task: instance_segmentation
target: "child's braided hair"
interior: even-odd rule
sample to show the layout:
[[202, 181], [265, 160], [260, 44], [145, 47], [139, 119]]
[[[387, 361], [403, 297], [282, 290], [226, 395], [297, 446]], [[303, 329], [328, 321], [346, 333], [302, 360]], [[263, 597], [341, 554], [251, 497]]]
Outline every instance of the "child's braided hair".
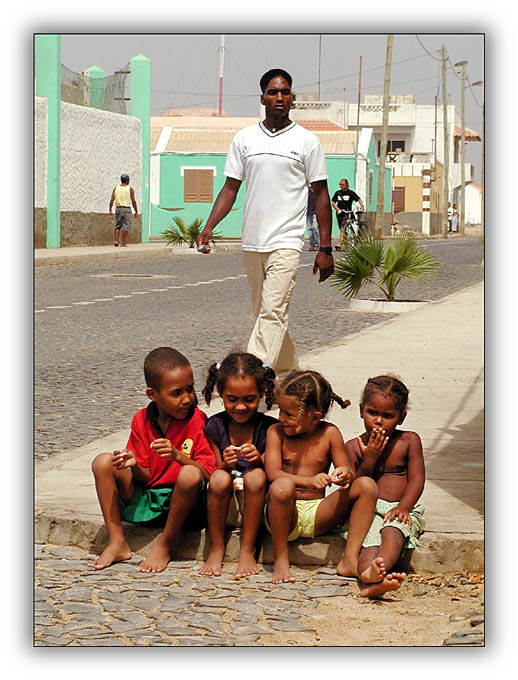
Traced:
[[323, 419], [334, 401], [343, 409], [350, 405], [350, 400], [344, 400], [334, 393], [330, 384], [320, 373], [310, 370], [296, 370], [287, 374], [278, 384], [276, 388], [276, 394], [283, 394], [291, 397], [295, 397], [299, 403], [301, 414], [304, 409], [311, 408], [321, 412]]
[[274, 393], [275, 371], [254, 355], [243, 352], [231, 352], [221, 363], [215, 362], [209, 367], [205, 386], [202, 391], [206, 402], [209, 406], [215, 386], [220, 396], [224, 393], [227, 377], [244, 377], [249, 376], [254, 377], [260, 396], [265, 398], [265, 403], [268, 410], [272, 407], [274, 400]]
[[390, 396], [393, 400], [396, 407], [401, 413], [405, 413], [407, 409], [409, 391], [402, 381], [398, 377], [391, 375], [381, 375], [373, 378], [369, 378], [362, 394], [361, 400], [361, 404], [365, 405], [374, 393], [380, 393], [386, 396]]

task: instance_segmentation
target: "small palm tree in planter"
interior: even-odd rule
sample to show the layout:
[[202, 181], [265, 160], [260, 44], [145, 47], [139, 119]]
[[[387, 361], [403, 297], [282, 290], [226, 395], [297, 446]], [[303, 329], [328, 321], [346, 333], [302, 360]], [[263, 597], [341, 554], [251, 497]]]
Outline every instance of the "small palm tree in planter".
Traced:
[[[176, 216], [173, 219], [175, 224], [164, 230], [161, 233], [164, 237], [168, 245], [175, 247], [181, 246], [183, 243], [187, 243], [190, 248], [194, 248], [196, 244], [196, 239], [202, 230], [200, 228], [205, 218], [195, 218], [188, 226], [183, 218]], [[210, 242], [214, 244], [214, 240], [222, 238], [215, 230]]]
[[396, 288], [403, 278], [409, 278], [419, 283], [429, 281], [440, 266], [431, 254], [420, 247], [411, 233], [403, 232], [389, 241], [385, 241], [368, 236], [358, 240], [353, 244], [345, 244], [335, 264], [335, 270], [330, 282], [335, 286], [348, 298], [355, 298], [366, 285], [371, 284], [383, 292], [387, 302], [395, 301]]

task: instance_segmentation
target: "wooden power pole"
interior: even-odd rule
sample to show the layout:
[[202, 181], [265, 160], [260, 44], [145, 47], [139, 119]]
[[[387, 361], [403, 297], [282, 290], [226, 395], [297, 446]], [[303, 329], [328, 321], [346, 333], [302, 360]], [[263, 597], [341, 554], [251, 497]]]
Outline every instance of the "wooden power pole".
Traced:
[[442, 231], [444, 239], [448, 237], [448, 209], [449, 187], [449, 154], [448, 131], [447, 108], [446, 79], [446, 65], [445, 48], [443, 44], [442, 49], [442, 88], [443, 110], [443, 133], [444, 137], [443, 160], [443, 210]]
[[391, 62], [392, 54], [393, 34], [387, 35], [387, 45], [385, 69], [385, 80], [384, 85], [383, 108], [382, 135], [381, 142], [378, 173], [378, 185], [375, 228], [376, 238], [382, 237], [383, 223], [383, 204], [385, 177], [385, 169], [387, 142], [388, 118], [389, 110], [390, 88]]

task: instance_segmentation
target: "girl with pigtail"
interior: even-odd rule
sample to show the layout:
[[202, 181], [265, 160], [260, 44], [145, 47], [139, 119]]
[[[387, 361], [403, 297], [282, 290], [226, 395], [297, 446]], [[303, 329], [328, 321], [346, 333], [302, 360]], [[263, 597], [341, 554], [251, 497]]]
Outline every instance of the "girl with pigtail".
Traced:
[[[264, 514], [265, 523], [272, 536], [274, 555], [273, 583], [295, 582], [289, 563], [288, 542], [301, 537], [312, 538], [330, 531], [349, 518], [349, 532], [344, 554], [337, 566], [337, 573], [343, 577], [359, 578], [358, 560], [363, 541], [371, 524], [377, 499], [377, 487], [375, 482], [367, 476], [356, 477], [345, 448], [343, 437], [336, 426], [324, 420], [333, 401], [345, 409], [350, 403], [334, 393], [328, 381], [315, 371], [299, 370], [290, 372], [276, 387], [275, 394], [279, 410], [279, 423], [268, 430], [265, 457], [265, 470], [270, 486]], [[340, 488], [326, 496], [326, 489], [334, 483]], [[335, 469], [330, 475], [331, 464]]]
[[198, 572], [203, 575], [221, 576], [225, 550], [224, 535], [228, 512], [232, 496], [243, 494], [242, 526], [239, 561], [234, 578], [245, 578], [258, 572], [255, 554], [257, 534], [261, 524], [266, 490], [266, 477], [263, 461], [267, 431], [278, 420], [259, 411], [260, 402], [263, 397], [268, 410], [274, 404], [274, 388], [275, 372], [251, 353], [232, 352], [220, 363], [213, 363], [209, 368], [205, 388], [201, 391], [208, 406], [215, 388], [223, 401], [224, 410], [208, 419], [204, 431], [216, 456], [217, 468], [210, 478], [207, 499], [208, 530], [211, 543], [208, 559]]

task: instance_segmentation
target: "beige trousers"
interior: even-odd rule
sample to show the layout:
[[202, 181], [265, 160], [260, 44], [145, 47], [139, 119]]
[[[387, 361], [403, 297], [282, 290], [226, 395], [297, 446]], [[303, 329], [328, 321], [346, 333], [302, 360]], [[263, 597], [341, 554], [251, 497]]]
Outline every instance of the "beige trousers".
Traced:
[[300, 252], [292, 249], [281, 249], [266, 253], [243, 251], [243, 262], [251, 293], [253, 311], [256, 317], [256, 322], [249, 340], [247, 351], [260, 358], [277, 372], [298, 369], [299, 365], [295, 348], [288, 332], [288, 315], [289, 305], [301, 256]]

